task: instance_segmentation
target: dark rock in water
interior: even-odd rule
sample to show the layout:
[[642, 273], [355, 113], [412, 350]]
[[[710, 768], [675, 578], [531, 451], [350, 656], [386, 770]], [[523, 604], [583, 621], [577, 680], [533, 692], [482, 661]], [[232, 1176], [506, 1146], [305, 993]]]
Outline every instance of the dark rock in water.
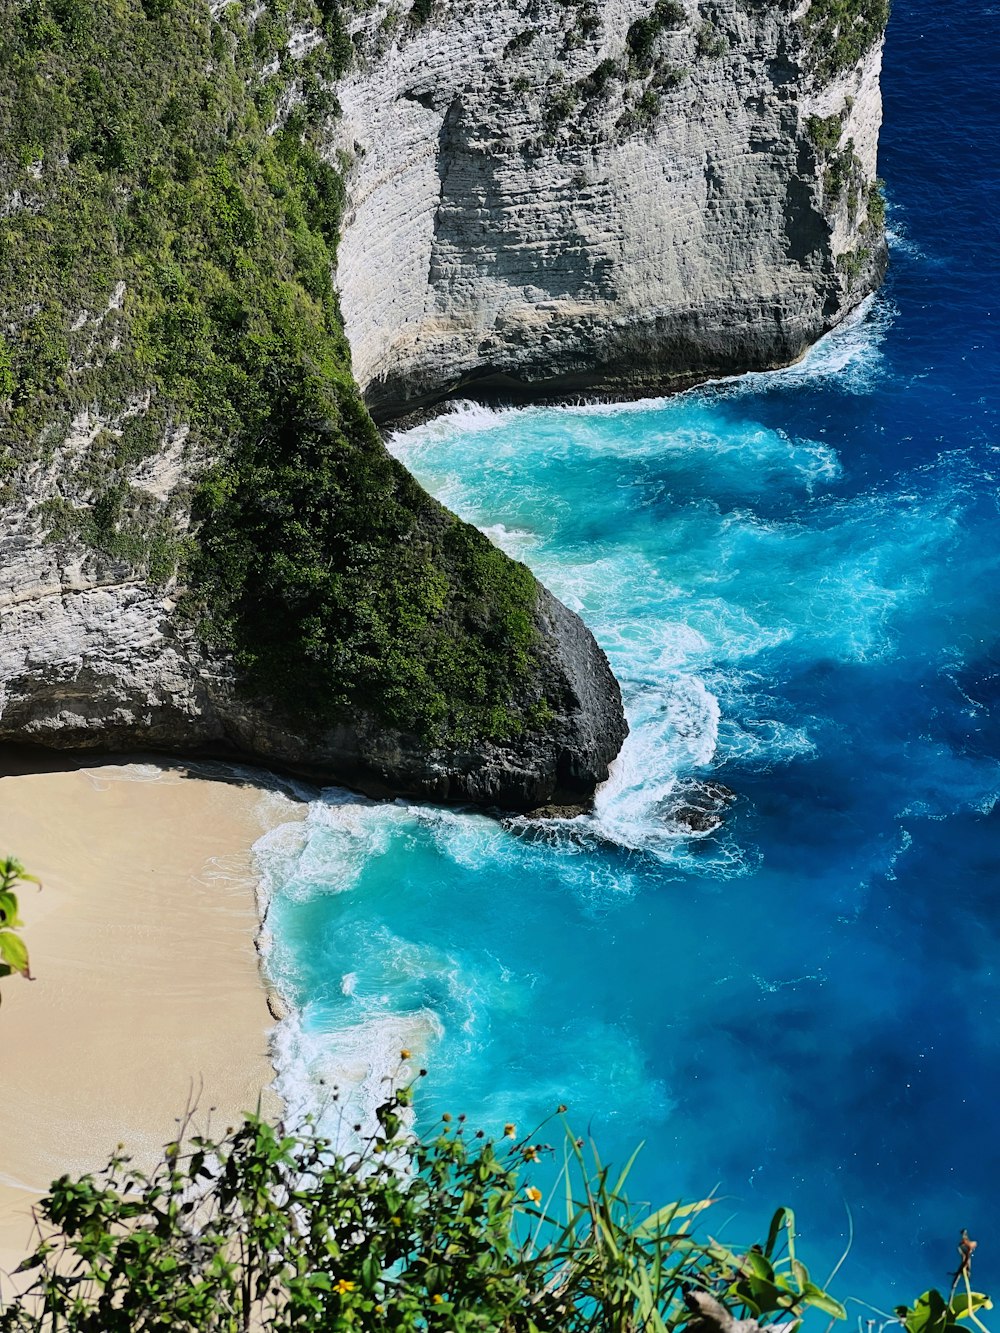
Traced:
[[723, 806], [737, 802], [738, 797], [734, 791], [716, 780], [708, 780], [697, 784], [699, 791], [704, 794], [706, 798], [716, 801]]
[[571, 820], [583, 813], [587, 813], [587, 806], [578, 804], [566, 805], [545, 804], [527, 812], [530, 818], [536, 820]]
[[723, 824], [725, 809], [737, 799], [736, 794], [723, 784], [714, 780], [684, 784], [660, 810], [665, 820], [695, 834], [702, 835], [713, 832]]
[[716, 812], [701, 809], [688, 805], [684, 805], [673, 811], [672, 816], [676, 823], [684, 825], [693, 833], [709, 833], [720, 827], [723, 821], [721, 815]]
[[592, 851], [600, 850], [613, 853], [629, 852], [627, 848], [595, 819], [586, 817], [588, 811], [580, 806], [554, 806], [548, 805], [526, 813], [504, 817], [501, 822], [506, 830], [521, 841], [530, 845], [561, 848], [573, 846]]

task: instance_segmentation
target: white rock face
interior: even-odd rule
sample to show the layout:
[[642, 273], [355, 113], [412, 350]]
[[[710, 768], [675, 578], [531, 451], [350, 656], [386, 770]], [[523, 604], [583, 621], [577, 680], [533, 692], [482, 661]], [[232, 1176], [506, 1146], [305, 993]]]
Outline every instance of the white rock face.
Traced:
[[[656, 34], [647, 70], [629, 64], [629, 27], [650, 13], [649, 0], [610, 0], [603, 5], [486, 0], [437, 7], [422, 27], [379, 0], [354, 37], [361, 58], [339, 91], [343, 112], [336, 147], [352, 160], [337, 276], [356, 375], [375, 414], [384, 417], [464, 389], [508, 398], [582, 389], [645, 389], [794, 360], [878, 282], [885, 261], [881, 236], [863, 237], [865, 189], [874, 177], [880, 119], [880, 45], [850, 71], [819, 87], [809, 70], [802, 17], [808, 8], [756, 0], [685, 0], [680, 20]], [[841, 114], [843, 146], [853, 140], [857, 174], [852, 195], [831, 199], [824, 183], [828, 158], [810, 142], [808, 118]]]
[[[257, 760], [325, 781], [340, 781], [376, 796], [405, 794], [427, 799], [527, 810], [551, 803], [584, 809], [627, 734], [619, 689], [603, 653], [580, 620], [537, 585], [538, 667], [547, 697], [561, 701], [547, 729], [506, 742], [434, 748], [358, 709], [334, 725], [295, 723], [268, 699], [246, 696], [231, 658], [202, 646], [190, 619], [177, 613], [175, 582], [157, 587], [111, 556], [45, 530], [57, 502], [85, 511], [93, 495], [74, 476], [74, 466], [105, 437], [115, 435], [121, 425], [82, 414], [32, 479], [33, 492], [0, 528], [0, 743], [25, 742], [60, 749], [199, 751]], [[189, 513], [174, 489], [189, 483], [196, 464], [185, 448], [187, 433], [181, 428], [166, 431], [159, 451], [138, 465], [132, 479], [136, 489], [161, 502], [180, 532]]]
[[[884, 263], [884, 240], [867, 213], [880, 121], [879, 46], [847, 73], [820, 85], [810, 73], [801, 17], [785, 0], [667, 0], [659, 0], [662, 22], [636, 61], [635, 23], [648, 17], [650, 0], [510, 0], [437, 1], [423, 25], [376, 0], [355, 35], [360, 58], [339, 89], [343, 110], [330, 151], [351, 164], [337, 278], [357, 377], [375, 413], [387, 417], [462, 390], [513, 398], [587, 390], [640, 391], [793, 360], [877, 283]], [[362, 713], [319, 732], [281, 719], [267, 702], [245, 697], [233, 662], [206, 649], [174, 601], [180, 590], [132, 577], [126, 560], [85, 546], [77, 523], [101, 503], [95, 484], [131, 420], [150, 409], [150, 395], [140, 388], [118, 419], [102, 419], [98, 405], [81, 412], [22, 474], [17, 497], [0, 495], [0, 742], [25, 741], [65, 748], [209, 750], [250, 756], [371, 791], [518, 808], [587, 802], [626, 733], [618, 689], [603, 655], [582, 623], [539, 587], [536, 613], [546, 697], [563, 701], [544, 734], [471, 750], [434, 750]], [[190, 491], [205, 461], [183, 423], [171, 423], [125, 477], [131, 500], [180, 537], [190, 523]], [[75, 327], [99, 329], [125, 297], [120, 284], [105, 311], [79, 313]], [[309, 50], [310, 34], [297, 34], [292, 55]], [[24, 202], [0, 198], [0, 214]]]
[[168, 744], [179, 734], [186, 734], [192, 747], [220, 736], [219, 722], [206, 711], [206, 688], [169, 627], [170, 601], [140, 578], [117, 578], [91, 561], [64, 559], [69, 552], [24, 536], [0, 540], [0, 738], [68, 747], [103, 747]]

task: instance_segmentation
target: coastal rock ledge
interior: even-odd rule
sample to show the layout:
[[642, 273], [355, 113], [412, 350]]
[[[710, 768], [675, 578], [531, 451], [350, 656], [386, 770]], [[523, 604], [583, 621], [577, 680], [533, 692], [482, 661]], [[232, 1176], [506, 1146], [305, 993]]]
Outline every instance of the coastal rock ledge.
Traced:
[[618, 685], [591, 633], [520, 565], [430, 497], [387, 450], [375, 424], [462, 394], [514, 400], [593, 391], [630, 395], [792, 361], [878, 285], [885, 267], [884, 202], [875, 176], [886, 0], [415, 0], [125, 0], [112, 6], [39, 1], [14, 7], [0, 34], [0, 499], [0, 741], [115, 752], [140, 748], [241, 757], [370, 792], [520, 810], [587, 806], [627, 734]]
[[0, 743], [29, 743], [55, 749], [124, 752], [140, 749], [254, 761], [316, 781], [340, 783], [374, 797], [396, 796], [522, 811], [553, 803], [585, 810], [627, 735], [619, 688], [602, 651], [580, 619], [537, 583], [536, 624], [544, 696], [558, 706], [545, 726], [513, 742], [440, 747], [393, 728], [361, 709], [332, 727], [298, 730], [275, 710], [273, 700], [252, 701], [230, 659], [211, 654], [176, 616], [173, 600], [144, 580], [122, 576], [98, 560], [15, 535], [0, 538]]

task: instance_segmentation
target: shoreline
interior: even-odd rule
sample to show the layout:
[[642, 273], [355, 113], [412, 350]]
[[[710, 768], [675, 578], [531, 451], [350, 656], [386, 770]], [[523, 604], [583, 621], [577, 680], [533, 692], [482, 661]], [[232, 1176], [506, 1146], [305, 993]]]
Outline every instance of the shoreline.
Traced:
[[0, 1275], [17, 1266], [31, 1238], [31, 1207], [58, 1175], [98, 1171], [120, 1142], [142, 1167], [153, 1163], [190, 1103], [195, 1102], [195, 1127], [224, 1129], [247, 1111], [279, 1112], [271, 1047], [277, 996], [265, 973], [261, 948], [264, 920], [251, 848], [268, 829], [295, 820], [302, 808], [286, 785], [231, 766], [142, 755], [103, 761], [93, 756], [28, 756], [0, 751], [0, 854], [15, 856], [44, 886], [21, 885], [20, 908], [35, 981], [13, 976], [3, 979], [0, 1021], [6, 1077], [0, 1114]]
[[698, 389], [725, 389], [741, 381], [794, 373], [831, 339], [864, 322], [885, 290], [884, 281], [849, 308], [839, 320], [821, 333], [793, 360], [735, 371], [692, 374], [670, 384], [625, 386], [604, 390], [597, 388], [526, 395], [475, 394], [475, 383], [465, 385], [427, 403], [394, 416], [375, 419], [383, 443], [388, 447], [395, 436], [403, 435], [469, 406], [496, 413], [534, 408], [604, 409], [637, 408], [674, 398]]

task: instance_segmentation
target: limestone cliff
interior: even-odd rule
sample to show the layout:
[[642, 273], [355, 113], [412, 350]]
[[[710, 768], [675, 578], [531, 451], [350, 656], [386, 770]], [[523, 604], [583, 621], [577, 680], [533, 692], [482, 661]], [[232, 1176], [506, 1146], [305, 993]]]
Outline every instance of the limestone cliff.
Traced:
[[585, 805], [626, 734], [618, 687], [593, 637], [520, 566], [428, 496], [385, 449], [354, 383], [332, 280], [344, 189], [337, 166], [324, 159], [338, 110], [334, 90], [354, 54], [336, 1], [125, 0], [111, 7], [86, 0], [0, 0], [0, 739], [72, 748], [199, 750], [241, 755], [370, 791], [527, 809], [548, 801]]
[[874, 175], [881, 110], [879, 5], [786, 4], [778, 0], [621, 0], [538, 3], [504, 0], [431, 5], [421, 25], [380, 0], [356, 26], [360, 59], [340, 87], [339, 147], [351, 161], [337, 277], [356, 376], [375, 415], [386, 417], [456, 392], [512, 399], [577, 392], [661, 390], [708, 376], [791, 363], [879, 282], [886, 258]]
[[618, 687], [602, 653], [580, 620], [537, 585], [536, 622], [541, 644], [541, 689], [553, 708], [546, 724], [506, 741], [471, 737], [467, 744], [438, 744], [391, 726], [367, 709], [354, 707], [331, 725], [296, 726], [270, 699], [247, 696], [230, 657], [211, 653], [177, 617], [175, 601], [147, 581], [57, 545], [41, 547], [32, 535], [0, 535], [0, 742], [29, 742], [60, 749], [160, 750], [253, 758], [316, 780], [343, 782], [376, 797], [402, 794], [422, 799], [528, 810], [547, 804], [585, 807], [620, 747], [626, 731]]
[[635, 390], [791, 359], [872, 286], [884, 262], [878, 194], [872, 183], [878, 123], [879, 0], [815, 0], [795, 11], [782, 0], [613, 1], [599, 10], [593, 0], [345, 5], [336, 0], [120, 0], [0, 0], [0, 740], [109, 750], [139, 746], [242, 754], [363, 789], [518, 808], [586, 802], [626, 734], [618, 688], [590, 632], [520, 567], [431, 499], [384, 449], [362, 400], [386, 416], [470, 387], [507, 396], [594, 387]]

